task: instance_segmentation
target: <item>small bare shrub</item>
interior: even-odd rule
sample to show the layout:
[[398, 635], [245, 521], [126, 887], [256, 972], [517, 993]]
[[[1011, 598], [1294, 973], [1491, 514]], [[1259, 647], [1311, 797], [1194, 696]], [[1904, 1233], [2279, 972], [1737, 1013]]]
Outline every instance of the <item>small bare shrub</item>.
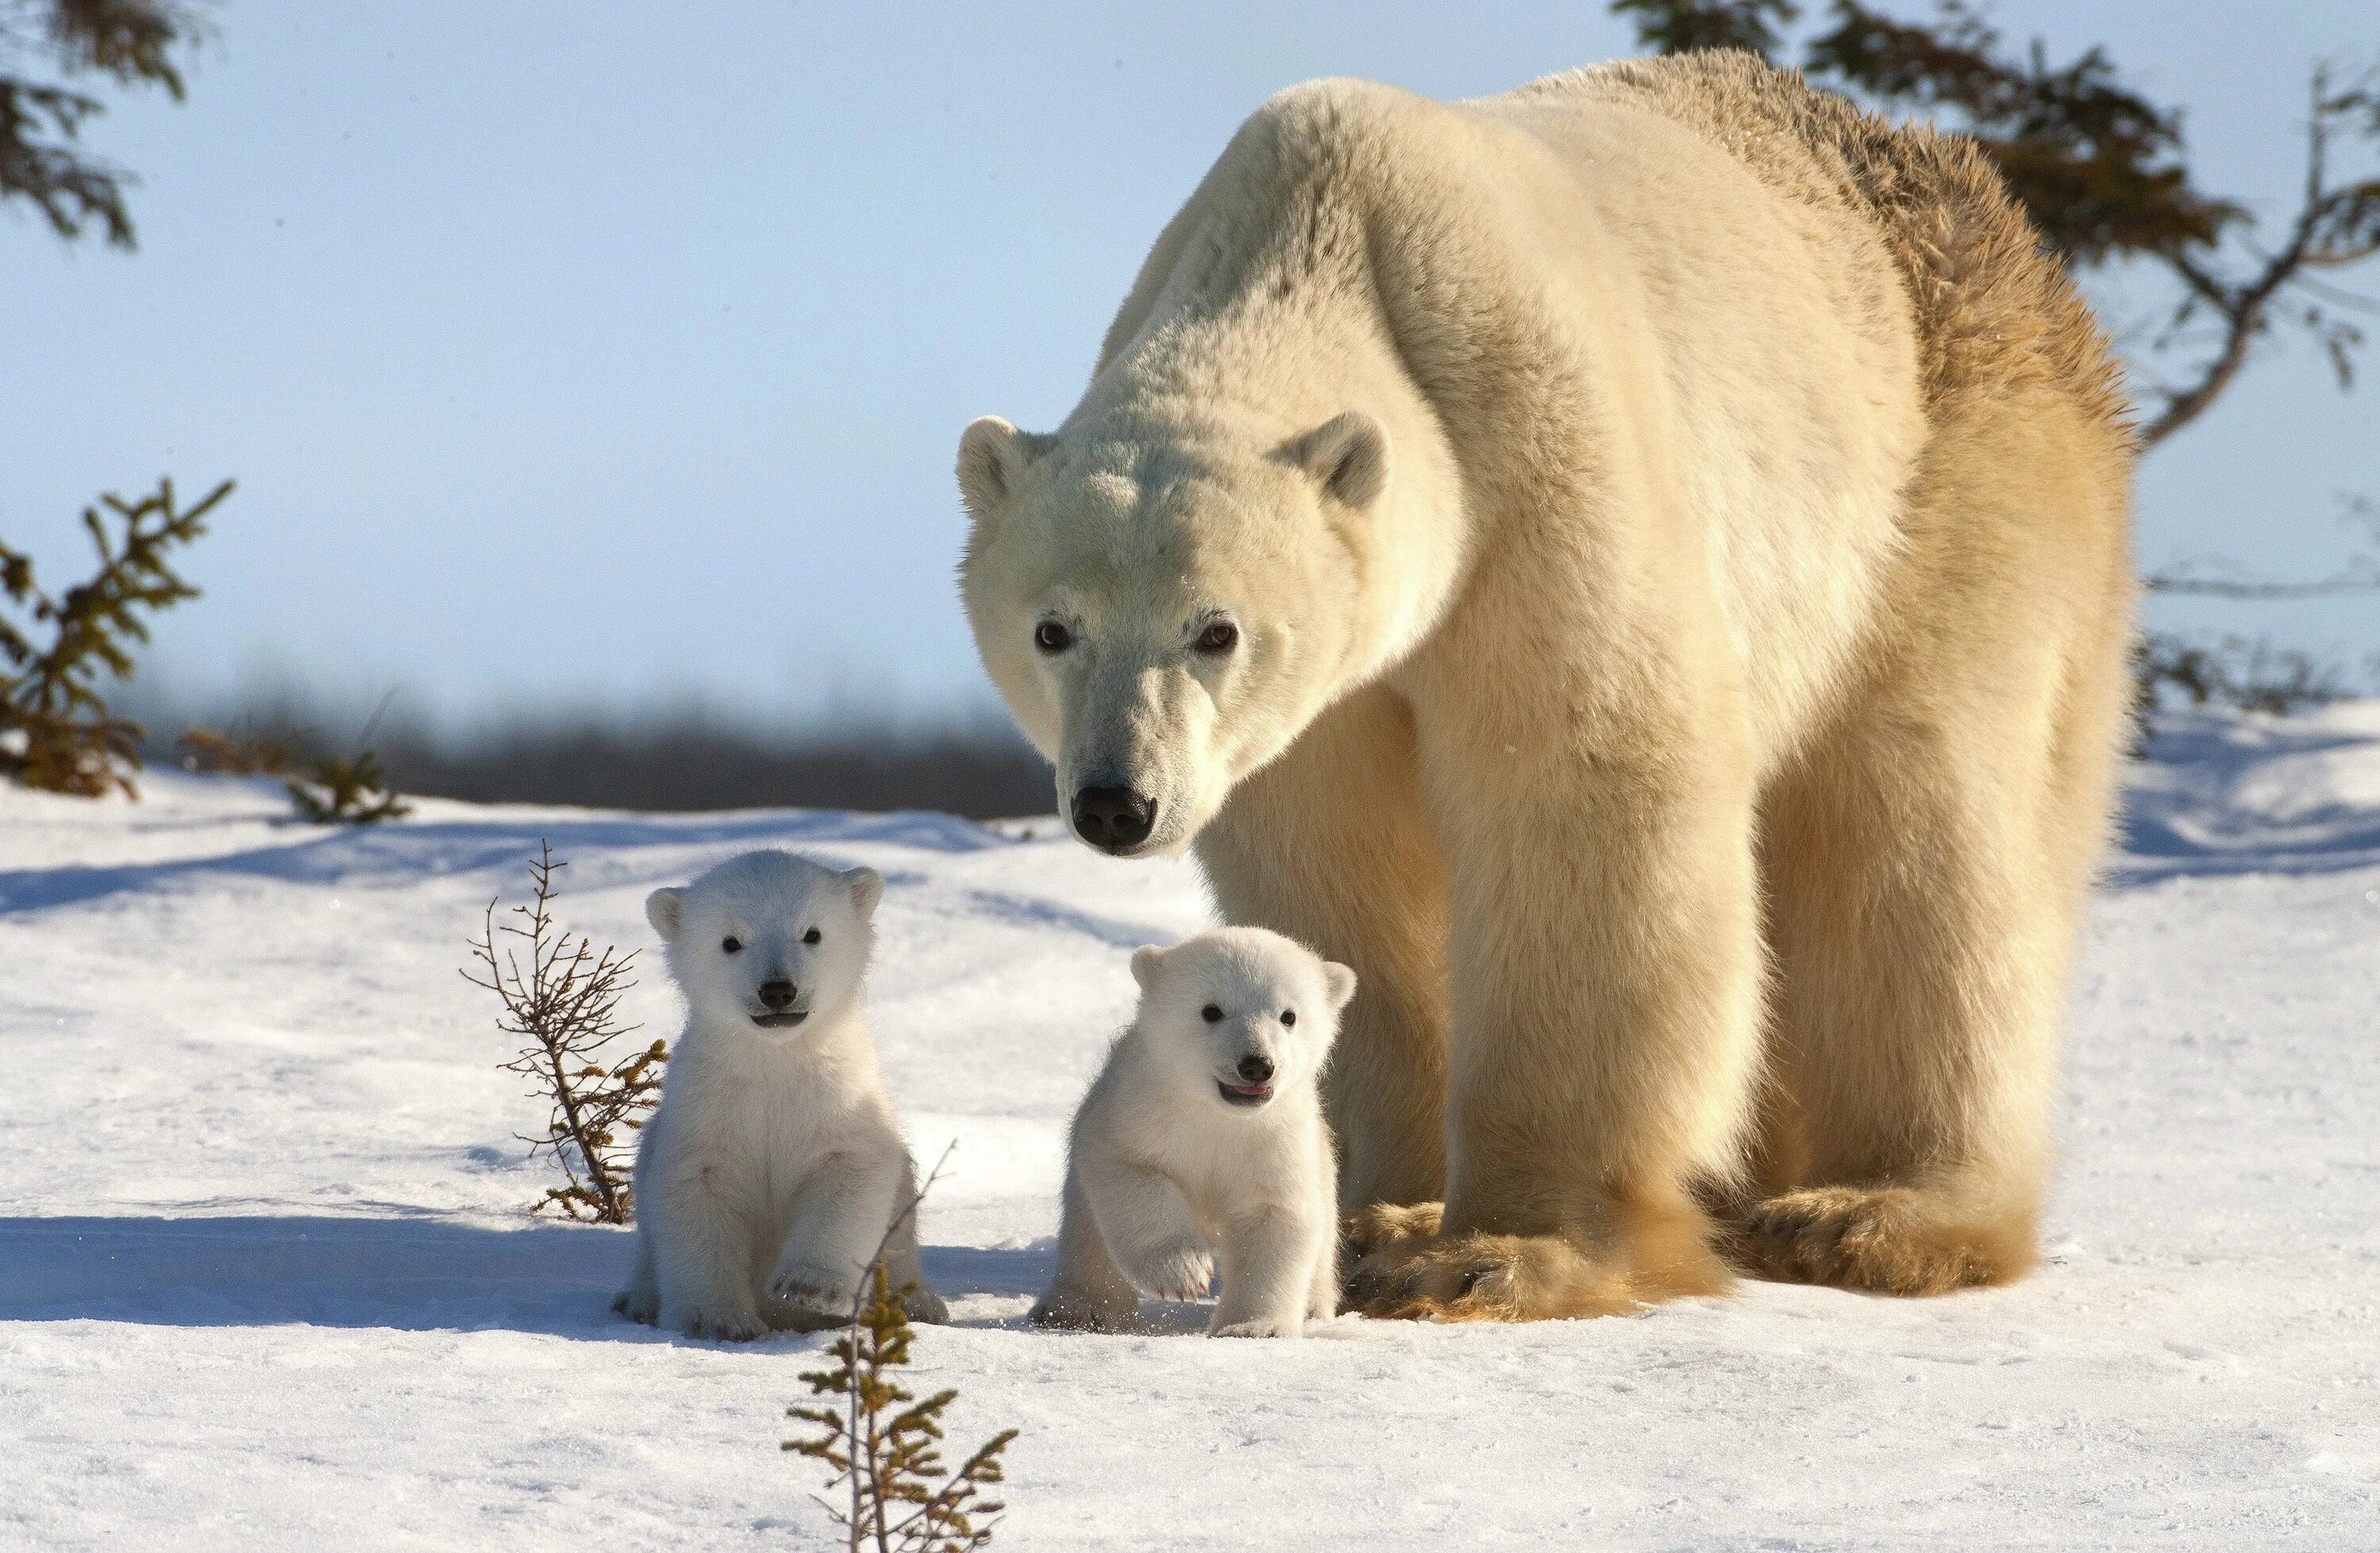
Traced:
[[824, 1503], [852, 1553], [970, 1553], [988, 1545], [1003, 1503], [983, 1498], [981, 1491], [1004, 1480], [1000, 1458], [1019, 1431], [1002, 1430], [953, 1471], [942, 1465], [939, 1446], [945, 1437], [941, 1415], [957, 1394], [948, 1388], [920, 1401], [891, 1374], [908, 1363], [912, 1331], [903, 1297], [908, 1290], [891, 1287], [883, 1256], [894, 1229], [914, 1213], [942, 1170], [940, 1162], [880, 1241], [868, 1281], [855, 1297], [847, 1328], [829, 1351], [837, 1362], [832, 1369], [805, 1373], [801, 1377], [818, 1396], [841, 1398], [839, 1404], [791, 1407], [787, 1416], [816, 1425], [815, 1436], [783, 1442], [783, 1449], [824, 1462], [833, 1471], [826, 1487], [847, 1489], [847, 1507]]
[[286, 775], [298, 762], [297, 745], [292, 738], [259, 732], [243, 719], [225, 732], [197, 726], [187, 729], [176, 741], [184, 769], [195, 773], [245, 776]]
[[627, 973], [637, 951], [596, 950], [584, 935], [574, 943], [552, 922], [553, 874], [560, 867], [542, 840], [539, 858], [530, 862], [534, 904], [512, 909], [522, 923], [497, 923], [494, 899], [486, 910], [482, 935], [469, 946], [483, 975], [465, 967], [464, 978], [498, 995], [504, 1004], [498, 1028], [527, 1042], [517, 1057], [504, 1068], [537, 1082], [531, 1093], [552, 1102], [548, 1124], [540, 1135], [518, 1135], [537, 1152], [551, 1153], [562, 1165], [568, 1182], [549, 1189], [531, 1212], [553, 1206], [572, 1218], [623, 1225], [633, 1221], [632, 1156], [625, 1132], [635, 1131], [657, 1101], [667, 1047], [661, 1039], [616, 1062], [608, 1049], [635, 1028], [619, 1023], [616, 1005], [635, 980]]
[[[198, 594], [173, 569], [167, 553], [203, 535], [206, 517], [234, 488], [227, 480], [191, 507], [179, 509], [169, 479], [150, 495], [130, 504], [111, 494], [81, 516], [98, 554], [99, 569], [91, 579], [54, 597], [37, 585], [30, 558], [0, 542], [0, 597], [18, 618], [0, 609], [0, 771], [26, 787], [91, 798], [119, 789], [129, 798], [139, 794], [128, 772], [140, 768], [138, 746], [146, 734], [138, 724], [111, 713], [101, 689], [103, 679], [128, 679], [133, 672], [130, 646], [150, 639], [143, 616]], [[46, 630], [49, 641], [38, 646], [34, 637]]]
[[2321, 665], [2303, 651], [2275, 648], [2268, 641], [2227, 637], [2210, 647], [2170, 634], [2148, 633], [2136, 644], [2133, 655], [2135, 706], [2143, 715], [2165, 704], [2169, 691], [2195, 708], [2213, 704], [2282, 716], [2336, 701], [2347, 693], [2337, 666]]

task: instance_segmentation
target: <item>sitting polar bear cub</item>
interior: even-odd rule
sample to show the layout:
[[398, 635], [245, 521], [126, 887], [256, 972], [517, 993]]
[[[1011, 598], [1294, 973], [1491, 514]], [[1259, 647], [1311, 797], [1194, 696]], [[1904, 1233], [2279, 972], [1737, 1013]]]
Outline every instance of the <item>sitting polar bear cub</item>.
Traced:
[[637, 1321], [667, 1326], [695, 1336], [745, 1341], [774, 1327], [804, 1329], [840, 1324], [881, 1243], [892, 1285], [914, 1284], [905, 1302], [914, 1319], [941, 1322], [946, 1311], [924, 1283], [917, 1252], [915, 1169], [899, 1134], [859, 999], [883, 880], [866, 867], [841, 874], [782, 850], [757, 850], [728, 860], [683, 887], [654, 891], [646, 907], [689, 1009], [686, 1030], [672, 1055], [662, 1101], [643, 1131], [635, 1173], [638, 1249], [635, 1276], [613, 1307]]
[[1336, 1164], [1315, 1084], [1355, 984], [1354, 972], [1268, 930], [1235, 926], [1198, 935], [1170, 950], [1141, 948], [1130, 962], [1143, 995], [1135, 1021], [1117, 1041], [1075, 1118], [1071, 1134], [1056, 1279], [1030, 1316], [1044, 1325], [1118, 1331], [1136, 1320], [1138, 1290], [1179, 1301], [1205, 1295], [1219, 1253], [1223, 1284], [1210, 1330], [1217, 1337], [1298, 1337], [1306, 1319], [1329, 1319], [1336, 1311]]

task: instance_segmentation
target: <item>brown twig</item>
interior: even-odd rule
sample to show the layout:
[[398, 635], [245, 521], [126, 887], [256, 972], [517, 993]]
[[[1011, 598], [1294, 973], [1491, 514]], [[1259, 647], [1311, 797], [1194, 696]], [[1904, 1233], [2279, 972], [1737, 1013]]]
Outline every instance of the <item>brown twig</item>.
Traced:
[[[620, 1063], [606, 1067], [605, 1047], [635, 1028], [617, 1022], [616, 1005], [635, 980], [627, 973], [637, 951], [594, 950], [589, 939], [554, 931], [552, 874], [560, 867], [541, 839], [540, 856], [530, 863], [534, 903], [512, 909], [528, 925], [497, 924], [492, 899], [484, 915], [482, 935], [469, 946], [485, 976], [463, 969], [465, 980], [497, 993], [504, 1007], [498, 1027], [530, 1043], [504, 1069], [535, 1079], [553, 1107], [542, 1135], [518, 1135], [537, 1152], [550, 1152], [562, 1163], [569, 1182], [549, 1190], [532, 1211], [554, 1205], [572, 1217], [625, 1225], [634, 1218], [631, 1165], [619, 1132], [642, 1128], [641, 1114], [656, 1105], [661, 1081], [655, 1070], [668, 1059], [666, 1043], [659, 1040]], [[498, 943], [504, 934], [523, 940], [528, 963], [524, 971], [518, 950]]]

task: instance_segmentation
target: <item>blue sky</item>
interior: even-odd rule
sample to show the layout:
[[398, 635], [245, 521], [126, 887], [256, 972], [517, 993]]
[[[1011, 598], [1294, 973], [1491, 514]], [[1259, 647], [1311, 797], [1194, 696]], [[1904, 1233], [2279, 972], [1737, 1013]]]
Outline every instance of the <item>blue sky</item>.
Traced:
[[[464, 717], [505, 708], [700, 701], [743, 715], [796, 720], [843, 709], [929, 712], [989, 700], [951, 581], [963, 524], [948, 471], [959, 430], [978, 412], [1050, 426], [1078, 394], [1098, 336], [1144, 250], [1244, 116], [1274, 89], [1320, 74], [1358, 74], [1454, 97], [1632, 50], [1599, 4], [885, 6], [760, 0], [663, 8], [550, 3], [258, 4], [227, 5], [182, 104], [122, 100], [90, 131], [92, 148], [139, 171], [140, 253], [64, 248], [22, 214], [0, 224], [0, 532], [60, 568], [80, 562], [74, 516], [96, 490], [238, 475], [242, 488], [188, 567], [207, 595], [163, 620], [142, 674], [189, 696], [277, 681], [359, 701], [401, 683], [417, 711]], [[2209, 418], [2149, 457], [2140, 488], [2144, 563], [2217, 550], [2277, 576], [2331, 570], [2358, 543], [2335, 518], [2338, 492], [2380, 493], [2380, 382], [2343, 397], [2310, 348], [2270, 349]], [[1994, 12], [2011, 34], [2045, 33], [2057, 55], [2104, 40], [2136, 81], [2186, 105], [2203, 180], [2284, 215], [2300, 170], [2295, 131], [2309, 60], [2380, 47], [2370, 2], [2024, 4]], [[2380, 649], [2380, 600], [2277, 605], [2156, 605], [2156, 623], [2259, 632], [2353, 659]], [[2094, 279], [2118, 331], [2144, 342], [2155, 291]]]

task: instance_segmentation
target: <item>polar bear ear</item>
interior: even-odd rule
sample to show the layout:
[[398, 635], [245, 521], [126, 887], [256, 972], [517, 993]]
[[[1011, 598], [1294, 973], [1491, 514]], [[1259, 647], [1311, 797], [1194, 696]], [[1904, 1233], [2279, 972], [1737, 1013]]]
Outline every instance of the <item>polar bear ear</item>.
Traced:
[[845, 873], [843, 876], [850, 889], [855, 907], [862, 922], [870, 921], [883, 895], [885, 883], [881, 875], [872, 868], [859, 867]]
[[651, 892], [645, 904], [645, 911], [649, 921], [664, 942], [674, 942], [681, 928], [685, 890], [678, 887], [666, 887]]
[[1383, 493], [1389, 477], [1390, 459], [1386, 430], [1375, 418], [1360, 410], [1348, 410], [1300, 437], [1289, 447], [1290, 456], [1320, 483], [1328, 494], [1343, 503], [1358, 509], [1368, 507]]
[[1050, 437], [1025, 433], [1001, 416], [984, 416], [972, 422], [961, 436], [955, 471], [963, 499], [970, 514], [979, 520], [1007, 498], [1016, 481], [1050, 442]]
[[1165, 954], [1163, 949], [1156, 946], [1144, 946], [1135, 951], [1130, 960], [1131, 972], [1137, 984], [1145, 991], [1151, 988]]
[[1327, 994], [1333, 1012], [1344, 1010], [1357, 990], [1357, 977], [1353, 969], [1342, 963], [1326, 961], [1323, 967]]

